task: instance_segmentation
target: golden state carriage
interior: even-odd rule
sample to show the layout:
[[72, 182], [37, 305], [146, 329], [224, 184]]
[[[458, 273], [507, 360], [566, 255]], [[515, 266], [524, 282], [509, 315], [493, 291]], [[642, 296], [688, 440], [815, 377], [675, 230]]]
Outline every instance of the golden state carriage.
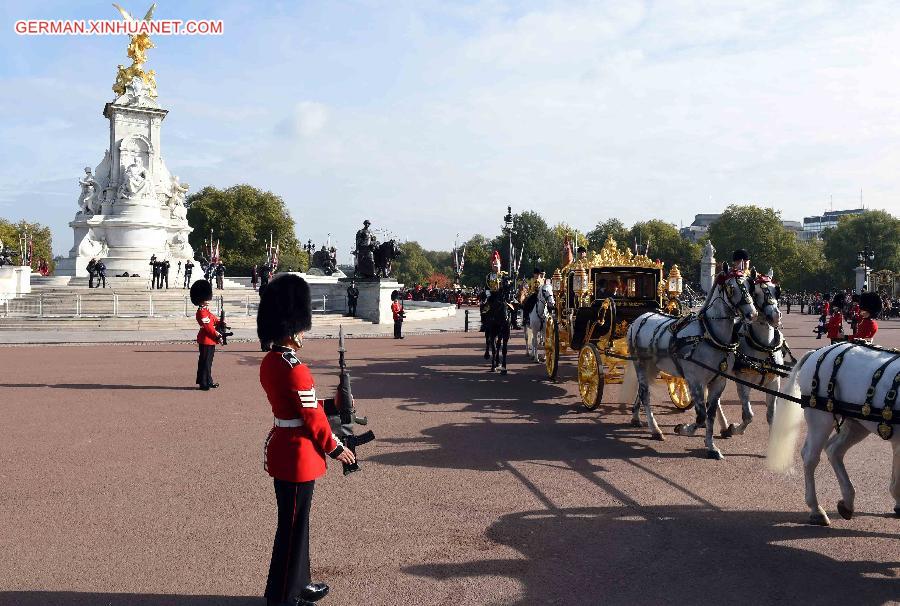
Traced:
[[[660, 311], [678, 316], [683, 312], [679, 297], [682, 291], [682, 278], [676, 264], [665, 279], [663, 264], [647, 257], [620, 250], [613, 239], [609, 238], [599, 252], [574, 261], [565, 267], [555, 271], [551, 279], [555, 295], [556, 306], [547, 322], [545, 337], [546, 369], [551, 381], [557, 378], [561, 356], [578, 354], [578, 382], [580, 395], [585, 406], [592, 411], [602, 402], [605, 384], [622, 384], [628, 352], [625, 337], [630, 323], [645, 312]], [[682, 411], [691, 405], [686, 383], [679, 378], [663, 374], [659, 377], [664, 381], [673, 404]]]

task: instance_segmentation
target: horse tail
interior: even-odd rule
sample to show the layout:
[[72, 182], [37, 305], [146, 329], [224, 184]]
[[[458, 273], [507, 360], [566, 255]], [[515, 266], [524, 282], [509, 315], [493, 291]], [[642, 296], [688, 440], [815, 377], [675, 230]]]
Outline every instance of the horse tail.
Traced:
[[[795, 447], [800, 428], [802, 415], [802, 407], [796, 402], [780, 398], [777, 402], [769, 439], [767, 458], [767, 465], [770, 470], [782, 473], [786, 472], [791, 466], [794, 457]], [[801, 393], [799, 385], [799, 374], [805, 362], [815, 351], [810, 351], [803, 355], [792, 370], [785, 383], [783, 392], [794, 397], [799, 397]]]
[[[626, 360], [624, 366], [624, 373], [622, 387], [622, 399], [625, 404], [629, 406], [633, 405], [637, 397], [639, 388], [639, 384], [634, 360]], [[626, 337], [628, 346], [627, 348], [629, 357], [633, 356], [631, 344], [632, 342], [632, 328], [630, 326]]]

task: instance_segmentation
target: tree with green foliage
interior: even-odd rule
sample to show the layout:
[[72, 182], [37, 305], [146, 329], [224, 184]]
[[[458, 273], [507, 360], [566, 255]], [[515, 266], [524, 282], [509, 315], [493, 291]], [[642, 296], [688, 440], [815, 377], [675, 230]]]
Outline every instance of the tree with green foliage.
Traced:
[[630, 232], [620, 220], [615, 218], [612, 218], [598, 223], [594, 228], [586, 234], [589, 249], [595, 252], [599, 251], [605, 243], [608, 237], [612, 237], [620, 247], [630, 245]]
[[643, 245], [649, 244], [649, 258], [662, 260], [667, 270], [671, 268], [673, 264], [677, 264], [685, 280], [696, 281], [699, 277], [699, 264], [702, 252], [700, 246], [682, 237], [675, 226], [664, 221], [654, 219], [648, 221], [636, 223], [630, 230], [627, 241], [618, 243], [627, 246], [637, 241]]
[[[19, 253], [20, 247], [20, 237], [24, 237], [27, 232], [29, 241], [33, 240], [33, 256], [31, 266], [35, 270], [41, 257], [48, 262], [52, 271], [56, 265], [52, 252], [52, 234], [50, 228], [36, 222], [30, 222], [23, 220], [14, 223], [5, 219], [0, 218], [0, 240], [12, 251]], [[21, 263], [20, 257], [16, 256], [13, 260], [15, 264]]]
[[[533, 211], [526, 211], [513, 216], [512, 240], [517, 255], [521, 253], [521, 271], [524, 276], [530, 274], [538, 258], [542, 263], [552, 258], [555, 239], [553, 232], [541, 215]], [[500, 252], [504, 269], [508, 268], [509, 238], [508, 234], [501, 234], [494, 239], [493, 244], [494, 248]]]
[[719, 218], [709, 226], [708, 236], [717, 250], [721, 260], [730, 260], [732, 251], [741, 248], [747, 249], [753, 265], [763, 274], [773, 268], [776, 277], [788, 288], [796, 290], [798, 277], [796, 266], [798, 259], [798, 242], [796, 236], [783, 226], [780, 213], [771, 208], [762, 208], [750, 205], [730, 205]]
[[900, 220], [885, 211], [874, 210], [858, 215], [840, 217], [837, 227], [826, 230], [823, 234], [824, 242], [824, 254], [831, 270], [831, 285], [837, 287], [851, 287], [855, 285], [854, 269], [860, 264], [856, 254], [866, 248], [874, 252], [875, 259], [867, 264], [875, 270], [886, 269], [897, 271], [900, 267]]
[[824, 254], [824, 242], [817, 239], [807, 241], [798, 241], [797, 246], [797, 255], [796, 262], [791, 264], [783, 277], [786, 284], [790, 284], [791, 289], [797, 291], [818, 291], [838, 285], [830, 277], [830, 269]]
[[409, 287], [425, 283], [428, 277], [434, 273], [435, 269], [427, 257], [426, 252], [417, 241], [411, 241], [400, 245], [401, 254], [393, 263], [393, 274], [397, 281]]
[[481, 234], [476, 234], [467, 241], [465, 245], [465, 259], [461, 279], [461, 284], [468, 286], [484, 286], [485, 276], [490, 272], [490, 258], [493, 250], [490, 240]]
[[195, 229], [188, 238], [198, 257], [204, 249], [204, 239], [208, 239], [212, 229], [214, 240], [220, 241], [223, 261], [232, 274], [249, 274], [253, 265], [263, 263], [270, 233], [274, 234], [274, 242], [279, 245], [279, 270], [305, 271], [308, 267], [308, 256], [301, 248], [296, 235], [294, 221], [282, 198], [274, 193], [262, 190], [246, 184], [239, 184], [223, 190], [208, 186], [188, 197], [188, 222]]
[[581, 246], [585, 246], [589, 243], [587, 236], [577, 229], [562, 221], [551, 228], [553, 235], [553, 240], [550, 252], [548, 258], [542, 262], [543, 268], [549, 277], [555, 269], [563, 267], [563, 247], [567, 236], [574, 247], [576, 242]]

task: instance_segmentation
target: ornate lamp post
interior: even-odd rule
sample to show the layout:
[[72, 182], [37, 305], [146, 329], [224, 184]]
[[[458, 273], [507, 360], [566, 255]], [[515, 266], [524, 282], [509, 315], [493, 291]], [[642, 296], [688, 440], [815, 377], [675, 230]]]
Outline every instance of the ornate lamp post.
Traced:
[[[867, 241], [864, 248], [857, 252], [857, 259], [859, 263], [857, 270], [857, 289], [861, 292], [868, 291], [869, 287], [869, 277], [871, 269], [868, 265], [873, 262], [875, 257], [874, 251], [869, 248]], [[860, 286], [860, 277], [862, 280]]]
[[514, 225], [513, 216], [511, 210], [511, 206], [507, 206], [507, 213], [504, 217], [504, 225], [503, 230], [508, 239], [508, 270], [511, 278], [514, 278], [514, 254], [512, 236]]
[[310, 238], [307, 243], [307, 244], [302, 247], [308, 254], [308, 261], [310, 268], [312, 264], [312, 255], [315, 250], [315, 246]]

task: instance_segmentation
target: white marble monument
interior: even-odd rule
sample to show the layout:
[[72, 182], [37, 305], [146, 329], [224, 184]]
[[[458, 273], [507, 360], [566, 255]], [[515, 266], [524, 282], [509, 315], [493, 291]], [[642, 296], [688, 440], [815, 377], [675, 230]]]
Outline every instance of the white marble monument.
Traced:
[[700, 265], [700, 282], [701, 288], [704, 292], [709, 293], [715, 280], [716, 274], [716, 263], [715, 254], [716, 250], [709, 240], [703, 250]]
[[[153, 70], [144, 71], [145, 51], [153, 46], [146, 34], [131, 36], [128, 52], [134, 63], [127, 68], [120, 65], [114, 90], [118, 96], [104, 107], [103, 114], [109, 121], [109, 146], [102, 160], [93, 171], [88, 166], [79, 182], [78, 211], [70, 225], [74, 231], [74, 244], [67, 256], [57, 264], [56, 274], [66, 276], [87, 276], [86, 267], [91, 258], [104, 259], [109, 277], [126, 272], [146, 277], [150, 256], [169, 260], [173, 266], [195, 256], [187, 238], [192, 229], [186, 219], [185, 195], [189, 186], [170, 173], [161, 154], [161, 125], [168, 112], [160, 107], [156, 99], [155, 75]], [[151, 18], [152, 8], [145, 20]]]

